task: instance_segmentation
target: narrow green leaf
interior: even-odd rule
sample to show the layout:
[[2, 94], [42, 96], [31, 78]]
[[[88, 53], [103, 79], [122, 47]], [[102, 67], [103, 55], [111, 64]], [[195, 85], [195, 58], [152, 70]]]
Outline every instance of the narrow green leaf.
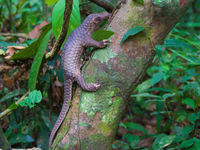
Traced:
[[123, 139], [126, 139], [129, 143], [133, 143], [131, 145], [132, 147], [136, 146], [139, 142], [140, 140], [139, 136], [135, 136], [131, 134], [128, 133], [128, 134], [123, 135]]
[[21, 59], [25, 59], [35, 56], [36, 53], [44, 38], [51, 28], [51, 24], [48, 24], [41, 28], [42, 31], [38, 39], [30, 44], [29, 46], [17, 53], [13, 55], [10, 59], [12, 60]]
[[167, 98], [175, 96], [175, 93], [169, 93], [165, 94], [162, 96], [165, 101]]
[[136, 123], [129, 122], [125, 122], [127, 123], [124, 123], [126, 127], [130, 129], [131, 130], [137, 130], [142, 132], [147, 135], [148, 133], [146, 129], [142, 126]]
[[194, 144], [194, 140], [193, 139], [189, 139], [189, 140], [184, 141], [180, 144], [180, 148], [187, 148], [193, 145]]
[[98, 31], [94, 31], [92, 34], [92, 38], [97, 41], [102, 41], [102, 40], [110, 38], [114, 33], [115, 32], [104, 30], [96, 30]]
[[159, 82], [164, 78], [165, 74], [162, 72], [158, 72], [154, 74], [153, 75], [151, 82], [152, 80], [152, 86]]
[[199, 115], [194, 113], [192, 113], [188, 118], [189, 121], [193, 124], [195, 124], [195, 121], [199, 119]]
[[43, 57], [45, 53], [46, 48], [51, 34], [52, 32], [52, 30], [50, 30], [44, 37], [41, 42], [38, 50], [34, 58], [34, 60], [32, 64], [29, 76], [29, 79], [28, 84], [29, 88], [31, 91], [35, 89], [36, 85], [37, 78], [38, 76], [39, 70]]
[[143, 93], [139, 94], [131, 95], [133, 97], [147, 97], [160, 98], [161, 100], [161, 96], [159, 96], [147, 93]]
[[22, 89], [16, 89], [18, 90], [11, 91], [11, 92], [7, 94], [3, 97], [0, 99], [0, 103], [1, 103], [11, 98], [21, 95], [25, 94], [26, 90]]
[[145, 29], [144, 27], [136, 27], [129, 29], [124, 35], [120, 43], [124, 42], [129, 36], [133, 36], [137, 34]]
[[195, 109], [195, 101], [193, 99], [189, 98], [186, 98], [182, 100], [182, 103], [187, 105], [194, 109]]
[[[56, 4], [53, 10], [52, 17], [52, 23], [53, 33], [55, 36], [57, 38], [61, 31], [62, 23], [63, 23], [63, 19], [65, 4], [65, 0], [59, 0]], [[73, 7], [72, 12], [70, 18], [68, 33], [68, 35], [76, 28], [81, 24], [80, 14], [79, 5], [79, 0], [73, 0]]]

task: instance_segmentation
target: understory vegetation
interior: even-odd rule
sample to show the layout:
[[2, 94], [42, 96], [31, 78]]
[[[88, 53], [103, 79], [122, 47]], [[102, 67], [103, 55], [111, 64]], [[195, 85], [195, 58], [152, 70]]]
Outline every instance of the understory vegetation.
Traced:
[[[48, 148], [48, 144], [49, 134], [57, 118], [61, 108], [63, 99], [63, 73], [61, 65], [60, 53], [47, 62], [42, 62], [41, 53], [44, 57], [46, 48], [50, 51], [61, 29], [63, 15], [57, 10], [65, 8], [58, 3], [63, 0], [48, 0], [44, 1], [36, 0], [8, 0], [0, 2], [0, 12], [1, 16], [0, 23], [0, 114], [1, 126], [10, 145], [14, 148], [23, 148], [38, 147], [44, 150]], [[162, 45], [155, 45], [156, 56], [153, 61], [153, 65], [148, 68], [143, 80], [132, 92], [126, 114], [121, 121], [117, 134], [112, 146], [114, 150], [127, 150], [134, 149], [159, 150], [163, 149], [172, 150], [181, 149], [196, 150], [200, 149], [200, 54], [200, 0], [196, 0], [188, 10], [184, 16], [168, 35]], [[70, 32], [75, 28], [80, 25], [81, 21], [91, 12], [95, 13], [103, 11], [104, 9], [87, 0], [82, 0], [79, 8], [79, 1], [75, 0], [74, 8], [70, 26], [68, 31]], [[7, 108], [13, 111], [3, 119], [1, 117]], [[118, 0], [108, 0], [109, 4], [114, 7]], [[20, 46], [26, 46], [24, 50], [20, 51]], [[83, 59], [87, 60], [89, 56], [85, 54]], [[32, 54], [25, 49], [33, 50]], [[20, 97], [27, 93], [26, 98]], [[90, 48], [86, 51], [90, 54]], [[22, 54], [16, 54], [19, 50]], [[43, 25], [42, 32], [39, 31]], [[42, 26], [37, 26], [43, 24]]]

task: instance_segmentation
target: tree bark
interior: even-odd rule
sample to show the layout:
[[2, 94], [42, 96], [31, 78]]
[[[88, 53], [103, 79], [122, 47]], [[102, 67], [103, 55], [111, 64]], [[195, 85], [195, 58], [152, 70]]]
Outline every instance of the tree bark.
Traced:
[[[144, 0], [144, 5], [132, 0], [127, 0], [125, 4], [115, 13], [112, 20], [107, 30], [111, 30], [115, 33], [111, 38], [111, 44], [107, 48], [96, 51], [88, 63], [84, 67], [82, 72], [85, 78], [88, 83], [97, 82], [101, 84], [101, 88], [97, 92], [91, 93], [83, 91], [79, 88], [76, 89], [72, 102], [71, 108], [58, 132], [53, 145], [57, 149], [64, 149], [70, 150], [74, 149], [89, 150], [110, 150], [121, 118], [125, 111], [131, 91], [136, 87], [141, 80], [147, 69], [151, 64], [155, 54], [154, 48], [157, 44], [161, 44], [166, 36], [172, 29], [178, 21], [184, 14], [184, 13], [191, 4], [193, 0], [180, 0], [165, 2], [161, 4], [152, 4], [151, 0]], [[129, 38], [124, 42], [120, 44], [122, 38], [127, 30], [137, 26], [144, 27], [145, 30], [134, 36]]]

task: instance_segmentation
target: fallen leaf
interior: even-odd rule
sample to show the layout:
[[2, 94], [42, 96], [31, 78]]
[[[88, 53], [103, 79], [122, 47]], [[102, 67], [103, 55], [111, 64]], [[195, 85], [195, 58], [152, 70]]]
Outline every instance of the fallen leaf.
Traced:
[[49, 24], [45, 21], [42, 22], [42, 23], [34, 27], [34, 28], [30, 33], [29, 31], [28, 37], [33, 38], [38, 38], [41, 32], [41, 30], [40, 29], [47, 24]]
[[27, 47], [21, 46], [7, 46], [6, 49], [7, 49], [5, 55], [6, 55], [5, 59], [10, 59], [12, 55], [14, 55], [16, 52], [16, 50], [21, 50]]

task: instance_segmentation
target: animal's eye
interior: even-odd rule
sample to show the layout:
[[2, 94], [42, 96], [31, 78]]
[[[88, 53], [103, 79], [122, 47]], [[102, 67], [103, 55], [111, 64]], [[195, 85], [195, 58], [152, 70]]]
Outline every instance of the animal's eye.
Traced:
[[101, 21], [101, 17], [98, 17], [94, 20], [98, 21]]

